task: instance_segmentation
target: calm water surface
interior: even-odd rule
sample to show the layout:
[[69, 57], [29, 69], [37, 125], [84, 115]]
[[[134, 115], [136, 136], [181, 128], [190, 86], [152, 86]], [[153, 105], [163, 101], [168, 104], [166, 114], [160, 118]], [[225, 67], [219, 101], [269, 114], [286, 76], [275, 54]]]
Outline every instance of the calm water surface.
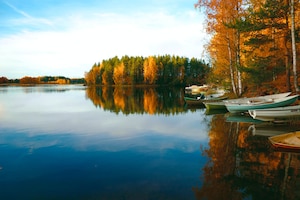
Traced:
[[82, 86], [55, 86], [17, 87], [0, 87], [0, 199], [212, 199], [299, 199], [300, 173], [300, 155], [296, 152], [281, 152], [270, 147], [266, 136], [293, 129], [298, 129], [298, 125], [292, 126], [268, 125], [253, 121], [246, 116], [233, 116], [226, 113], [209, 115], [204, 108], [189, 108], [184, 105], [182, 90], [175, 89], [127, 88], [86, 88]]
[[193, 187], [202, 187], [201, 170], [207, 161], [207, 157], [201, 155], [200, 146], [207, 147], [209, 123], [211, 117], [203, 115], [204, 109], [191, 112], [187, 111], [179, 114], [155, 114], [139, 113], [125, 114], [101, 108], [93, 104], [92, 100], [88, 98], [84, 86], [39, 86], [35, 87], [0, 87], [0, 198], [13, 199], [194, 199]]

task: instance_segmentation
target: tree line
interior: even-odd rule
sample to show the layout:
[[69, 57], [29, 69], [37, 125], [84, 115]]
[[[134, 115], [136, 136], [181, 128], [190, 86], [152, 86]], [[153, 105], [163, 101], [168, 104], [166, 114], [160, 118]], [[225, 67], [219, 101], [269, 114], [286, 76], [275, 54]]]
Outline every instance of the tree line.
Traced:
[[90, 70], [91, 71], [85, 73], [85, 80], [87, 85], [175, 85], [198, 84], [206, 83], [206, 77], [210, 70], [210, 66], [202, 60], [191, 58], [167, 55], [161, 56], [152, 56], [146, 57], [138, 56], [134, 57], [124, 56], [120, 58], [116, 56], [112, 58], [104, 60], [100, 63], [95, 63]]
[[194, 7], [204, 10], [207, 17], [207, 32], [213, 36], [206, 48], [211, 56], [212, 70], [210, 81], [214, 81], [230, 87], [235, 94], [240, 95], [244, 92], [248, 85], [255, 85], [257, 88], [266, 83], [284, 85], [284, 90], [289, 91], [299, 91], [298, 84], [298, 77], [297, 73], [299, 69], [297, 62], [299, 53], [299, 30], [300, 24], [298, 19], [300, 14], [299, 5], [299, 1], [289, 0], [198, 0]]
[[37, 77], [25, 76], [19, 79], [9, 79], [6, 77], [0, 77], [0, 84], [84, 84], [85, 82], [84, 78], [69, 78], [62, 76], [43, 76]]

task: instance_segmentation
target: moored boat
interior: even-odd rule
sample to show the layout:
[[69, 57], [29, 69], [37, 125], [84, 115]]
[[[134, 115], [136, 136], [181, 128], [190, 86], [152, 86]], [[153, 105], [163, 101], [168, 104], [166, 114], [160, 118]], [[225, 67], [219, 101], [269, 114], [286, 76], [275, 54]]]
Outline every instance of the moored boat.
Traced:
[[295, 105], [293, 106], [289, 106], [273, 108], [264, 109], [250, 110], [248, 112], [252, 118], [257, 119], [263, 121], [283, 121], [293, 119], [300, 119], [300, 105]]
[[272, 145], [277, 148], [292, 149], [296, 150], [300, 150], [300, 131], [294, 131], [296, 132], [292, 132], [284, 134], [273, 136], [268, 138]]
[[184, 97], [184, 99], [186, 103], [186, 104], [191, 105], [205, 105], [202, 103], [207, 102], [219, 101], [229, 98], [226, 96], [216, 96], [218, 97], [212, 96], [207, 96], [203, 95], [196, 98], [190, 97]]
[[225, 105], [228, 111], [232, 113], [247, 112], [250, 110], [262, 109], [279, 107], [291, 105], [291, 104], [295, 103], [298, 98], [299, 95], [291, 95], [293, 96], [289, 96], [282, 98], [267, 98], [265, 99], [263, 98], [257, 101], [250, 101], [243, 103], [231, 103], [225, 102]]
[[287, 93], [283, 93], [268, 95], [253, 97], [246, 98], [248, 97], [243, 98], [231, 99], [224, 101], [227, 103], [233, 103], [240, 104], [252, 102], [257, 102], [266, 100], [270, 99], [274, 99], [283, 98], [288, 96], [292, 93], [290, 92], [285, 92]]

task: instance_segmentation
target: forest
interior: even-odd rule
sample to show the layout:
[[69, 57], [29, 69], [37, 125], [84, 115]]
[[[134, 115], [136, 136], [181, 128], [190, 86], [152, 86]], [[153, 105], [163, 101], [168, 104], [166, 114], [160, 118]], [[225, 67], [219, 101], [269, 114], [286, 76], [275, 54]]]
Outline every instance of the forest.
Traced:
[[168, 85], [179, 86], [193, 84], [202, 84], [206, 82], [207, 75], [211, 68], [202, 60], [191, 58], [167, 55], [162, 56], [152, 56], [146, 57], [138, 56], [134, 57], [124, 56], [122, 58], [116, 57], [104, 60], [100, 63], [95, 63], [92, 67], [90, 71], [85, 73], [85, 80], [87, 85]]
[[94, 64], [89, 72], [85, 72], [85, 79], [88, 85], [127, 85], [144, 84], [169, 85], [214, 84], [228, 89], [238, 96], [251, 92], [262, 93], [273, 93], [287, 91], [299, 92], [298, 81], [299, 66], [298, 57], [300, 39], [299, 34], [300, 21], [299, 2], [291, 0], [198, 0], [194, 6], [206, 15], [206, 31], [211, 37], [206, 49], [210, 56], [210, 60], [209, 64], [195, 58], [190, 59], [183, 57], [166, 55], [162, 56], [136, 57], [132, 57], [124, 56], [120, 59], [116, 57]]
[[221, 85], [226, 86], [232, 90], [235, 94], [240, 95], [250, 90], [261, 90], [261, 92], [270, 92], [290, 91], [299, 92], [298, 82], [299, 64], [299, 30], [300, 24], [299, 1], [291, 0], [198, 0], [195, 6], [199, 11], [204, 13], [206, 17], [206, 30], [211, 36], [207, 49], [211, 59], [211, 71], [209, 81], [217, 82]]

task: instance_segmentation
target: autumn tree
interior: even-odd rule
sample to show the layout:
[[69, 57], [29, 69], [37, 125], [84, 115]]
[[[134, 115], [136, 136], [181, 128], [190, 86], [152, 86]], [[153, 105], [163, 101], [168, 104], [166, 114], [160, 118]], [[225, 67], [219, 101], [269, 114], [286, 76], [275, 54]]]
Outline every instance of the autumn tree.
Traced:
[[24, 76], [26, 77], [22, 77], [20, 80], [20, 84], [38, 84], [39, 83], [39, 79], [35, 77]]
[[118, 63], [119, 65], [119, 61], [117, 57], [114, 57], [114, 58], [107, 60], [103, 60], [102, 64], [101, 62], [101, 68], [100, 66], [102, 72], [101, 75], [102, 84], [105, 85], [112, 85], [113, 83], [113, 77], [114, 65], [115, 67]]
[[[259, 2], [253, 1], [247, 10], [248, 15], [244, 18], [236, 21], [234, 26], [242, 32], [244, 33], [245, 41], [245, 58], [248, 68], [245, 68], [250, 76], [252, 73], [252, 78], [260, 79], [260, 82], [266, 81], [271, 81], [276, 79], [276, 72], [278, 72], [281, 66], [285, 66], [286, 72], [286, 82], [287, 90], [290, 90], [290, 59], [288, 45], [289, 32], [288, 17], [288, 8], [285, 0], [267, 0], [264, 2]], [[268, 77], [273, 79], [268, 80]]]
[[154, 84], [157, 79], [157, 75], [158, 67], [156, 63], [155, 58], [153, 56], [149, 56], [146, 60], [145, 58], [144, 65], [144, 79], [145, 83]]
[[285, 70], [286, 80], [286, 90], [291, 90], [290, 77], [291, 79], [291, 66], [293, 66], [293, 77], [295, 90], [299, 91], [298, 85], [297, 68], [297, 42], [299, 26], [294, 20], [295, 13], [299, 12], [298, 1], [290, 0], [263, 0], [265, 1], [252, 0], [248, 1], [244, 0], [198, 0], [196, 7], [205, 9], [207, 16], [207, 29], [208, 33], [212, 34], [212, 38], [208, 46], [208, 50], [212, 59], [212, 71], [211, 80], [215, 80], [220, 83], [227, 84], [230, 79], [232, 91], [238, 95], [243, 92], [243, 88], [250, 83], [259, 86], [263, 83], [267, 82], [274, 83], [277, 79]]
[[0, 77], [0, 84], [6, 83], [10, 83], [9, 82], [8, 78], [4, 77]]
[[115, 84], [118, 85], [122, 85], [125, 81], [124, 71], [125, 71], [124, 63], [122, 61], [120, 64], [115, 67], [114, 66], [113, 79]]
[[125, 84], [129, 85], [144, 84], [175, 85], [198, 84], [206, 83], [206, 78], [210, 68], [205, 62], [194, 58], [189, 59], [184, 57], [164, 55], [162, 56], [150, 56], [146, 58], [139, 56], [135, 57], [123, 56], [120, 60], [118, 57], [114, 57], [107, 60], [104, 60], [100, 63], [95, 63], [90, 71], [85, 73], [85, 82], [89, 85], [95, 85], [99, 84], [106, 85], [118, 84], [117, 85]]
[[90, 71], [85, 73], [85, 80], [88, 85], [95, 85], [100, 83], [99, 79], [100, 77], [100, 66], [95, 63]]
[[222, 68], [226, 67], [228, 72], [224, 73], [223, 80], [230, 80], [233, 92], [239, 95], [242, 93], [242, 75], [241, 68], [242, 64], [241, 55], [241, 34], [238, 29], [233, 29], [225, 24], [230, 23], [235, 20], [243, 17], [244, 13], [243, 14], [244, 0], [198, 0], [198, 2], [195, 6], [199, 8], [203, 8], [206, 10], [207, 18], [207, 32], [213, 35], [212, 39], [208, 47], [209, 51], [212, 52], [211, 54], [213, 62], [212, 64], [215, 65], [215, 68], [222, 67]]

